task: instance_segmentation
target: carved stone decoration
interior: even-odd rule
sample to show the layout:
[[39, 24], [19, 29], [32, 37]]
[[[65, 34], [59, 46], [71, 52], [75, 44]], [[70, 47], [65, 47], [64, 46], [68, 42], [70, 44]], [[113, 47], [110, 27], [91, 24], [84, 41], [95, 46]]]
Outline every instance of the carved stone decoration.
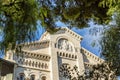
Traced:
[[25, 44], [21, 44], [17, 46], [16, 50], [19, 52], [22, 50], [31, 50], [29, 51], [36, 50], [46, 48], [50, 47], [49, 46], [49, 40], [45, 40], [45, 41], [36, 42]]
[[71, 77], [70, 67], [69, 64], [62, 64], [59, 69], [59, 71], [60, 77], [64, 77], [65, 78], [70, 79]]
[[60, 49], [73, 52], [73, 50], [74, 48], [72, 43], [66, 39], [62, 38], [58, 40], [58, 49]]
[[[59, 69], [59, 74], [61, 78], [60, 80], [79, 80], [79, 78], [80, 74], [78, 70], [78, 68], [75, 64], [73, 67], [70, 67], [70, 65], [66, 63], [65, 63], [61, 65]], [[81, 80], [81, 79], [80, 78], [80, 80]]]

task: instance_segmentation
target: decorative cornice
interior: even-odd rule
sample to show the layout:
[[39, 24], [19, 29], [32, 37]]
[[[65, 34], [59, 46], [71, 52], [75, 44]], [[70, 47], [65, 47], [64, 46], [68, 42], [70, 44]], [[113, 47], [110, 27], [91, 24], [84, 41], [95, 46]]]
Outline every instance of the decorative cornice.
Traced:
[[47, 32], [44, 32], [39, 41], [43, 40], [44, 37], [48, 34], [50, 33], [46, 31]]
[[71, 35], [75, 37], [80, 40], [84, 39], [83, 38], [83, 37], [73, 31], [66, 27], [64, 27], [60, 29], [67, 31], [65, 32], [67, 32]]
[[77, 55], [74, 54], [61, 51], [57, 51], [57, 55], [60, 57], [71, 59], [77, 60], [75, 59], [77, 59]]
[[17, 45], [17, 48], [19, 48], [20, 46], [21, 50], [23, 49], [26, 50], [36, 50], [49, 47], [49, 42], [51, 41], [47, 40], [43, 40], [45, 41], [34, 42], [26, 43]]
[[103, 63], [105, 61], [94, 54], [82, 47], [81, 50], [81, 52], [87, 56], [88, 56], [96, 61], [100, 63]]
[[[72, 36], [73, 36], [79, 40], [81, 41], [83, 38], [83, 37], [73, 31], [66, 27], [62, 27], [55, 33], [53, 34], [55, 34], [65, 33], [66, 32]], [[46, 35], [50, 34], [50, 33], [46, 31], [42, 36], [40, 39], [41, 41]], [[58, 33], [60, 32], [58, 31], [60, 31], [62, 32]], [[64, 30], [62, 31], [61, 30]]]
[[40, 60], [37, 61], [33, 59], [31, 60], [32, 59], [22, 58], [18, 58], [18, 62], [17, 60], [18, 65], [17, 66], [30, 68], [42, 70], [47, 70], [48, 72], [49, 68], [49, 62], [38, 61]]
[[50, 56], [45, 54], [39, 53], [35, 53], [31, 52], [21, 51], [21, 53], [19, 53], [19, 56], [25, 57], [38, 59], [41, 60], [49, 61], [50, 60]]
[[93, 66], [94, 65], [87, 62], [84, 62], [85, 67], [89, 67], [89, 68]]

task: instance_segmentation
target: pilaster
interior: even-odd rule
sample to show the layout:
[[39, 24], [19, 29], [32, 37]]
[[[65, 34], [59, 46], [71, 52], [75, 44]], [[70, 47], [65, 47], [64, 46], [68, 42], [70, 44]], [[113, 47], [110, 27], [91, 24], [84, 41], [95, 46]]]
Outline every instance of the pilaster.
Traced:
[[57, 52], [56, 51], [54, 42], [51, 41], [50, 44], [50, 50], [51, 58], [50, 62], [51, 66], [51, 80], [59, 80], [59, 76], [58, 63], [58, 59]]

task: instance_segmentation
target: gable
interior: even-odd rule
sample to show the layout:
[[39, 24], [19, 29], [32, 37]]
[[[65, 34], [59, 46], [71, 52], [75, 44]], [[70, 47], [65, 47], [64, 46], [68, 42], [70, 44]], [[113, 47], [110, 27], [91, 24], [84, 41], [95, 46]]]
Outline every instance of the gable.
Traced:
[[48, 32], [47, 31], [41, 36], [40, 41], [43, 40], [49, 40], [50, 39], [50, 35], [55, 35], [56, 34], [57, 35], [62, 34], [66, 34], [73, 37], [74, 38], [81, 41], [82, 40], [82, 36], [81, 36], [73, 31], [67, 28], [68, 27], [64, 27], [62, 28], [53, 34], [51, 34]]

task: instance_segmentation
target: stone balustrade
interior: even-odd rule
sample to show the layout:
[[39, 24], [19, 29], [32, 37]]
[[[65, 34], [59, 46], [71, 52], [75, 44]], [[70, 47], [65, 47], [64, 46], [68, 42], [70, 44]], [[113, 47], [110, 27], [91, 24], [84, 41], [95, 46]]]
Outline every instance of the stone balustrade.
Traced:
[[68, 53], [61, 51], [57, 51], [57, 55], [60, 57], [62, 57], [70, 59], [77, 59], [77, 55], [75, 54], [70, 53], [66, 52]]
[[36, 50], [49, 47], [49, 40], [45, 40], [45, 41], [34, 42], [21, 44], [17, 45], [17, 47], [21, 47], [21, 49], [28, 50]]
[[17, 62], [19, 66], [27, 67], [32, 68], [40, 69], [44, 70], [48, 70], [49, 69], [49, 65], [48, 62], [44, 62], [39, 60], [40, 61], [36, 60], [31, 59], [33, 60], [25, 58], [19, 58]]
[[84, 62], [85, 67], [90, 68], [93, 66], [93, 65], [87, 62]]
[[36, 59], [47, 61], [51, 60], [50, 59], [50, 57], [51, 56], [47, 55], [40, 53], [35, 53], [22, 51], [22, 52], [18, 54], [18, 55], [23, 57]]

